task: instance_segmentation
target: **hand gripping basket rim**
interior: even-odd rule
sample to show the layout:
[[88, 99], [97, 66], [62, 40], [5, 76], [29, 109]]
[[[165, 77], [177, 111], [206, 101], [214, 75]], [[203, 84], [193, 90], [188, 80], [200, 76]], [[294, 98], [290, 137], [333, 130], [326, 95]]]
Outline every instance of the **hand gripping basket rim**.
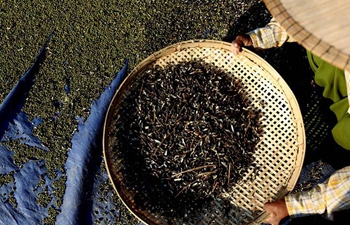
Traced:
[[305, 152], [305, 136], [304, 125], [298, 103], [293, 93], [280, 75], [264, 60], [251, 51], [245, 49], [238, 55], [233, 55], [231, 43], [212, 40], [191, 40], [174, 44], [152, 54], [135, 67], [124, 80], [114, 95], [107, 112], [103, 132], [103, 154], [108, 175], [117, 194], [129, 211], [145, 224], [165, 224], [162, 220], [148, 211], [138, 209], [132, 197], [132, 193], [123, 186], [122, 177], [118, 172], [116, 160], [111, 157], [113, 149], [109, 147], [109, 133], [116, 107], [126, 87], [132, 83], [132, 78], [139, 75], [150, 66], [157, 65], [163, 66], [171, 62], [175, 63], [184, 60], [201, 59], [225, 70], [234, 76], [238, 76], [247, 87], [255, 107], [260, 107], [266, 116], [263, 121], [264, 125], [264, 133], [262, 139], [257, 146], [255, 168], [246, 174], [240, 183], [233, 187], [232, 191], [227, 195], [233, 205], [230, 215], [229, 220], [222, 218], [220, 203], [215, 203], [215, 209], [204, 211], [201, 220], [195, 224], [211, 224], [214, 220], [220, 223], [236, 225], [237, 224], [259, 224], [268, 216], [262, 207], [265, 202], [278, 199], [289, 193], [294, 187], [301, 171]]

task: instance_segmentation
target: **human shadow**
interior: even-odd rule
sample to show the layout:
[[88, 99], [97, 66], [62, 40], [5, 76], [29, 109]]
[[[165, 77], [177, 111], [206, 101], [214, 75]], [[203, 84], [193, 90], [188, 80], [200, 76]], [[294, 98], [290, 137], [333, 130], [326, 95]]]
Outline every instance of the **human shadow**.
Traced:
[[[303, 117], [306, 136], [306, 152], [304, 160], [304, 166], [321, 159], [336, 169], [349, 165], [350, 152], [343, 149], [336, 144], [330, 131], [336, 122], [336, 118], [329, 108], [331, 102], [322, 96], [322, 89], [313, 83], [314, 74], [309, 65], [305, 49], [297, 43], [285, 43], [282, 47], [263, 50], [259, 49], [247, 48], [254, 52], [268, 62], [283, 78], [293, 92], [298, 102]], [[262, 1], [254, 4], [240, 17], [232, 24], [223, 40], [231, 43], [237, 35], [246, 33], [260, 27], [264, 27], [270, 20], [271, 16]], [[348, 211], [337, 212], [337, 216], [335, 221], [330, 221], [319, 215], [309, 216], [292, 219], [286, 219], [282, 224], [312, 224], [316, 225], [335, 224], [343, 224], [344, 219], [349, 219]]]

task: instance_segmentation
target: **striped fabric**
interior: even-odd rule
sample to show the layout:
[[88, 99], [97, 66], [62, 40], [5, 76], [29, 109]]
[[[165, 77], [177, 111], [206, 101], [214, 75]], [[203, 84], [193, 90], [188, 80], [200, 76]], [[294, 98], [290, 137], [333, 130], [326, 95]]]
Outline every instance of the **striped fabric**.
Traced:
[[[314, 214], [325, 214], [331, 221], [333, 218], [333, 212], [343, 210], [350, 208], [350, 166], [341, 169], [335, 172], [329, 177], [327, 181], [314, 187], [310, 191], [306, 191], [290, 194], [285, 197], [286, 204], [288, 211], [292, 218], [295, 217], [299, 217]], [[342, 196], [341, 198], [338, 196]]]

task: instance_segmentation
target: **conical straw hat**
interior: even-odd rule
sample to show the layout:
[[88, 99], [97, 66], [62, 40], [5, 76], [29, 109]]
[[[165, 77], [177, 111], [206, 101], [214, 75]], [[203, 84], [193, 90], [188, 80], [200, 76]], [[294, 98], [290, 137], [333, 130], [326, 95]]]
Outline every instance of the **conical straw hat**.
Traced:
[[350, 71], [350, 0], [264, 0], [265, 5], [271, 14], [281, 25], [296, 41], [314, 54], [320, 57], [324, 60], [341, 69]]

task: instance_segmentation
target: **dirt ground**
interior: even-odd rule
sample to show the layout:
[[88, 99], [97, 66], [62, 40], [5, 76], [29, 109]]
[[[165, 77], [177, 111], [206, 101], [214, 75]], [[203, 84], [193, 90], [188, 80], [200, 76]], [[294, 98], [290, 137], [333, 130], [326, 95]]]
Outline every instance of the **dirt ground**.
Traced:
[[[93, 100], [97, 99], [128, 59], [130, 70], [152, 53], [177, 42], [195, 39], [210, 39], [231, 42], [237, 34], [244, 33], [266, 24], [271, 18], [263, 3], [258, 0], [186, 0], [174, 1], [136, 0], [101, 1], [97, 0], [87, 1], [79, 0], [45, 1], [34, 0], [30, 1], [1, 1], [0, 9], [0, 102], [2, 102], [21, 76], [29, 69], [49, 35], [54, 32], [48, 45], [46, 58], [41, 65], [33, 86], [28, 96], [23, 110], [31, 120], [37, 117], [44, 121], [34, 132], [51, 151], [45, 152], [26, 147], [14, 141], [7, 144], [14, 152], [14, 159], [18, 166], [33, 158], [41, 158], [45, 160], [50, 175], [54, 178], [58, 170], [65, 174], [63, 166], [66, 161], [73, 134], [77, 127], [76, 116], [87, 118]], [[281, 48], [256, 52], [268, 61], [286, 80], [300, 101], [302, 111], [307, 112], [307, 98], [313, 90], [301, 90], [303, 85], [308, 87], [312, 74], [308, 67], [305, 50], [296, 43], [291, 43]], [[128, 224], [137, 224], [138, 222], [121, 204], [116, 197], [116, 202], [129, 220]], [[62, 198], [66, 181], [63, 177], [55, 182], [58, 188], [57, 197]], [[10, 175], [0, 175], [0, 184], [13, 179]], [[52, 209], [50, 212], [51, 222], [55, 220], [59, 210]], [[64, 90], [68, 79], [70, 84], [70, 93]], [[58, 120], [53, 119], [58, 111], [60, 116]], [[110, 184], [106, 184], [106, 189], [112, 188]]]

